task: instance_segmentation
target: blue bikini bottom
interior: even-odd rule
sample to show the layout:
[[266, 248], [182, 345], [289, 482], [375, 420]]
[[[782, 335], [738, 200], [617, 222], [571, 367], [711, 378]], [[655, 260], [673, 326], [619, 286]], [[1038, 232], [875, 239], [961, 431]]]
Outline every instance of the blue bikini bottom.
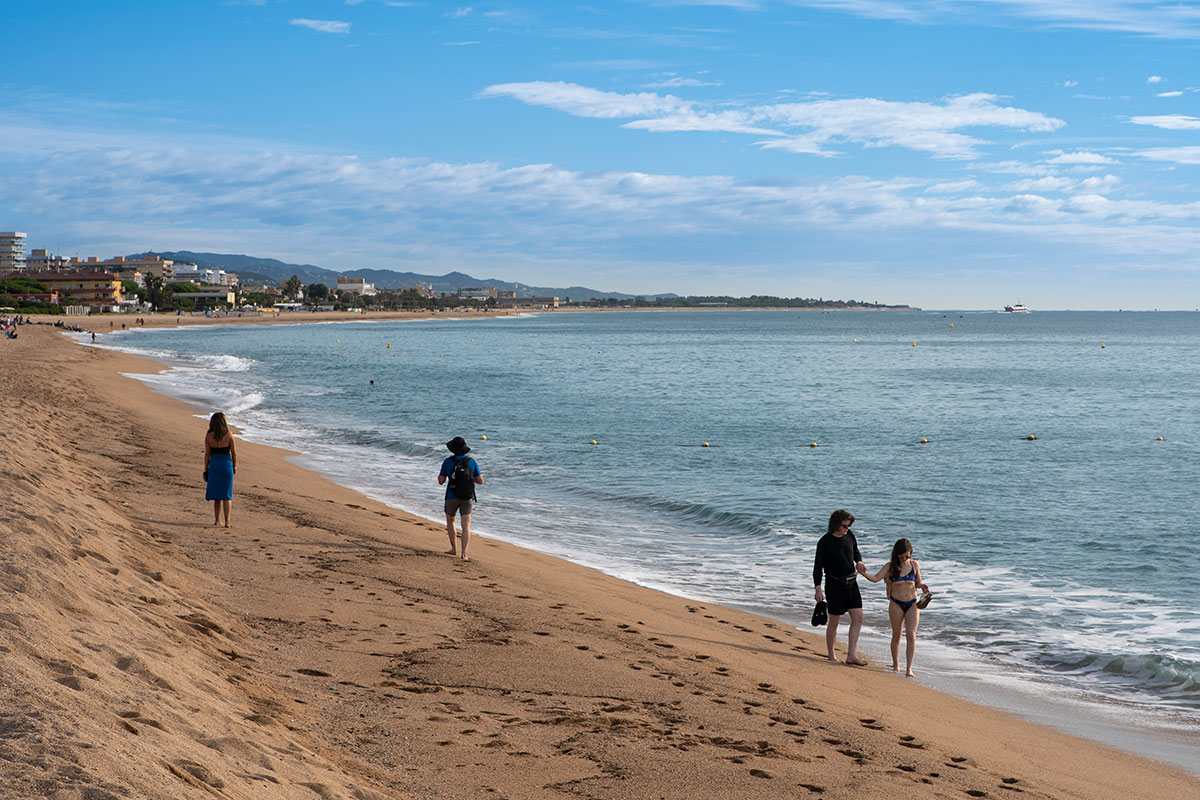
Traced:
[[897, 604], [902, 610], [902, 612], [906, 612], [913, 604], [917, 602], [917, 598], [907, 601], [901, 601], [891, 596], [891, 601]]

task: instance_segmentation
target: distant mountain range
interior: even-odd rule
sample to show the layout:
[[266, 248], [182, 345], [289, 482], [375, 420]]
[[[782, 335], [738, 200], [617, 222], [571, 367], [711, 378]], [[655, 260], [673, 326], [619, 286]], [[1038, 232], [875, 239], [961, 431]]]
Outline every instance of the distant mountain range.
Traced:
[[[390, 270], [364, 269], [335, 271], [308, 264], [292, 264], [273, 259], [234, 254], [224, 254], [184, 251], [135, 254], [134, 258], [152, 254], [178, 262], [192, 263], [208, 269], [221, 269], [238, 274], [242, 285], [278, 285], [295, 275], [305, 284], [321, 283], [331, 287], [336, 286], [338, 276], [361, 278], [381, 289], [395, 290], [411, 287], [418, 283], [432, 287], [434, 291], [453, 293], [465, 288], [486, 287], [515, 291], [518, 297], [534, 297], [555, 296], [574, 301], [613, 297], [619, 300], [632, 300], [636, 295], [617, 292], [605, 292], [581, 286], [559, 287], [542, 287], [491, 278], [477, 278], [457, 271], [438, 276]], [[648, 302], [660, 297], [673, 298], [679, 295], [669, 294], [643, 295]]]

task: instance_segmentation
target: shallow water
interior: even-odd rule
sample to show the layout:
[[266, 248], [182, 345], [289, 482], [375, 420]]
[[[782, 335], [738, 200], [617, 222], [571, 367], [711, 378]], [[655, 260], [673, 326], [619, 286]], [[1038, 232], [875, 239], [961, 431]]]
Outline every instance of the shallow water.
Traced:
[[[434, 477], [450, 436], [466, 436], [486, 476], [474, 525], [479, 531], [690, 597], [753, 607], [786, 619], [807, 619], [812, 597], [812, 551], [831, 510], [845, 506], [857, 515], [856, 534], [871, 570], [883, 564], [895, 538], [909, 537], [936, 599], [921, 621], [921, 641], [953, 655], [954, 669], [982, 680], [998, 674], [1027, 691], [1121, 705], [1167, 725], [1194, 725], [1200, 705], [1200, 619], [1192, 584], [1200, 566], [1197, 550], [1200, 426], [1193, 388], [1200, 383], [1200, 314], [1107, 312], [973, 313], [762, 311], [558, 314], [519, 318], [138, 330], [102, 337], [105, 343], [166, 359], [175, 369], [143, 380], [209, 410], [223, 410], [250, 438], [303, 452], [302, 463], [387, 502], [437, 519], [441, 494]], [[869, 625], [883, 633], [887, 620], [882, 588], [863, 583]]]

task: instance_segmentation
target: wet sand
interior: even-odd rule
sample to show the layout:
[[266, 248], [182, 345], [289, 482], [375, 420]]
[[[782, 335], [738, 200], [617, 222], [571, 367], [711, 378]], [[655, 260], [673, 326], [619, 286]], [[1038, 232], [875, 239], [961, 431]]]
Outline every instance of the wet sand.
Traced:
[[[467, 565], [447, 556], [444, 528], [378, 503], [291, 464], [281, 450], [239, 441], [232, 530], [214, 527], [201, 479], [204, 423], [192, 409], [119, 374], [160, 368], [150, 361], [73, 343], [48, 326], [27, 326], [17, 341], [0, 341], [0, 473], [0, 583], [0, 796], [72, 798], [697, 798], [1021, 797], [1098, 799], [1198, 797], [1200, 779], [1164, 765], [1061, 733], [924, 687], [872, 665], [860, 670], [825, 661], [822, 638], [761, 617], [641, 588], [567, 562], [478, 537]], [[429, 506], [436, 511], [441, 494], [431, 473]]]

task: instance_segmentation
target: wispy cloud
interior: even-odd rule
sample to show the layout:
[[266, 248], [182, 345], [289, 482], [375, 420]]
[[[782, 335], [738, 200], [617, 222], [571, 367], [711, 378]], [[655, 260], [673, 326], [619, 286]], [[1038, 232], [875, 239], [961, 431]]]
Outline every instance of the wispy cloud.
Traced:
[[1177, 91], [1170, 91], [1158, 93], [1154, 96], [1162, 98], [1170, 98], [1182, 96], [1184, 92], [1176, 90]]
[[702, 80], [697, 78], [676, 76], [662, 78], [651, 83], [644, 84], [644, 88], [680, 88], [703, 87], [715, 87], [720, 86], [724, 83], [719, 80]]
[[317, 20], [300, 18], [290, 20], [291, 25], [307, 28], [324, 33], [339, 34], [348, 34], [351, 28], [351, 22], [324, 20]]
[[1134, 154], [1149, 160], [1170, 162], [1189, 165], [1200, 165], [1200, 146], [1185, 146], [1177, 147], [1152, 148], [1138, 151]]
[[993, 126], [1031, 131], [1054, 131], [1066, 123], [1036, 112], [996, 105], [994, 95], [975, 94], [951, 98], [940, 104], [889, 101], [871, 98], [784, 103], [731, 108], [726, 104], [710, 107], [672, 95], [651, 93], [621, 94], [563, 82], [531, 82], [494, 85], [483, 90], [480, 97], [509, 96], [531, 105], [546, 106], [578, 116], [609, 119], [641, 117], [623, 124], [627, 128], [658, 132], [704, 131], [748, 134], [770, 137], [757, 143], [762, 148], [833, 157], [840, 153], [827, 147], [836, 142], [857, 143], [868, 147], [897, 146], [927, 152], [939, 158], [971, 158], [985, 141], [956, 131], [965, 128]]
[[1045, 154], [1052, 156], [1045, 163], [1060, 165], [1082, 165], [1093, 166], [1118, 164], [1116, 160], [1102, 154], [1086, 151], [1065, 152], [1061, 151], [1051, 151]]
[[[543, 163], [508, 167], [488, 162], [458, 163], [396, 158], [371, 159], [266, 149], [257, 144], [226, 140], [222, 151], [184, 139], [159, 142], [126, 134], [19, 129], [0, 123], [0, 162], [7, 179], [0, 188], [0, 205], [31, 221], [52, 208], [76, 236], [119, 237], [111, 252], [147, 247], [255, 249], [286, 258], [355, 260], [358, 264], [440, 271], [461, 265], [520, 264], [546, 260], [623, 264], [643, 258], [650, 241], [666, 252], [689, 250], [719, 261], [739, 257], [749, 245], [770, 260], [794, 265], [796, 232], [844, 251], [848, 247], [876, 248], [885, 259], [887, 237], [861, 237], [863, 229], [924, 237], [937, 230], [1005, 235], [1008, 247], [1019, 241], [1071, 241], [1082, 252], [1109, 259], [1121, 254], [1160, 254], [1168, 262], [1200, 251], [1200, 204], [1111, 197], [1121, 187], [1114, 176], [1020, 182], [990, 189], [974, 179], [952, 182], [902, 177], [879, 180], [854, 175], [815, 181], [751, 181], [718, 174], [687, 176], [618, 170], [578, 172]], [[1141, 158], [1200, 164], [1199, 148], [1138, 152]], [[180, 220], [204, 220], [203, 225], [179, 226]]]
[[1150, 126], [1168, 130], [1200, 130], [1200, 118], [1184, 115], [1176, 114], [1172, 115], [1157, 115], [1133, 116], [1128, 120], [1134, 124]]
[[1160, 83], [1165, 79], [1161, 76], [1156, 75], [1152, 75], [1146, 78], [1146, 83], [1151, 85]]
[[460, 19], [470, 14], [474, 9], [468, 6], [469, 7], [461, 7], [451, 12], [448, 12], [445, 16], [451, 19]]
[[1200, 38], [1200, 17], [1193, 4], [1184, 2], [1167, 4], [1157, 0], [788, 0], [791, 4], [825, 9], [872, 18], [902, 20], [923, 24], [945, 23], [983, 25], [1009, 25], [1014, 20], [1025, 20], [1035, 24], [1077, 29], [1111, 31], [1166, 38]]

